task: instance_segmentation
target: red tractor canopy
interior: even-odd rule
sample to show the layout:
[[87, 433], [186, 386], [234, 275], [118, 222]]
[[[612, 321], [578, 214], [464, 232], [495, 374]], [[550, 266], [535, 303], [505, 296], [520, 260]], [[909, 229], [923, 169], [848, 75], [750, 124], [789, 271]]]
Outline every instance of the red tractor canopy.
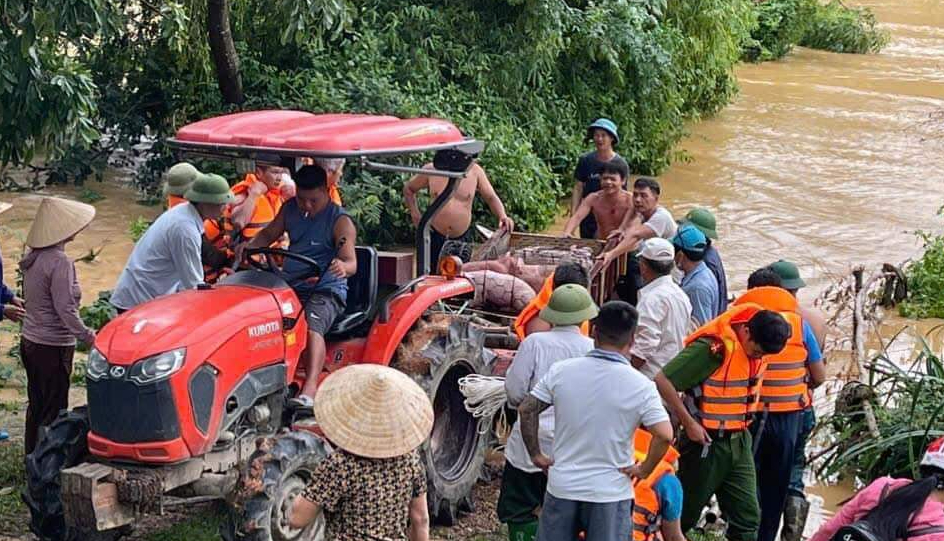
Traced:
[[281, 110], [266, 110], [232, 114], [208, 119], [189, 124], [178, 130], [176, 137], [169, 140], [170, 146], [189, 153], [247, 157], [251, 158], [255, 153], [274, 153], [284, 156], [364, 158], [374, 156], [412, 154], [454, 148], [466, 154], [476, 154], [482, 150], [482, 143], [464, 136], [457, 127], [445, 120], [429, 118], [401, 119], [393, 116], [357, 114], [315, 114], [301, 111]]
[[[417, 251], [416, 266], [417, 275], [427, 274], [431, 264], [429, 254], [429, 232], [431, 219], [447, 202], [474, 159], [485, 148], [482, 142], [466, 137], [449, 121], [431, 118], [400, 119], [394, 116], [339, 113], [335, 114], [318, 114], [288, 110], [265, 110], [226, 115], [202, 120], [180, 128], [175, 137], [168, 140], [170, 147], [181, 153], [220, 159], [246, 158], [255, 159], [262, 154], [286, 157], [315, 157], [342, 158], [355, 161], [364, 167], [376, 170], [413, 174], [429, 174], [449, 178], [447, 186], [429, 206], [417, 227], [416, 242]], [[435, 152], [432, 169], [372, 161], [373, 157], [429, 153]]]

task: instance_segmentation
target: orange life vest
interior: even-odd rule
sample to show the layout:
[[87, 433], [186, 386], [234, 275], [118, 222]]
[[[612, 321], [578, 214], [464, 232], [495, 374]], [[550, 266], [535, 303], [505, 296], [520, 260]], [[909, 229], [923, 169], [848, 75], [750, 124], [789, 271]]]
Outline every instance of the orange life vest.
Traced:
[[168, 194], [167, 199], [167, 208], [168, 210], [176, 206], [187, 202], [187, 200], [180, 196]]
[[[675, 470], [672, 464], [678, 459], [679, 453], [675, 448], [670, 446], [666, 453], [650, 475], [645, 479], [636, 482], [634, 486], [633, 529], [633, 541], [652, 541], [658, 534], [661, 527], [661, 516], [659, 499], [654, 489], [657, 482], [665, 475], [674, 474]], [[634, 435], [634, 452], [636, 461], [641, 462], [645, 460], [651, 438], [650, 434], [642, 429], [637, 429]]]
[[340, 194], [338, 187], [336, 183], [329, 183], [328, 188], [328, 194], [331, 201], [337, 205], [342, 207], [342, 202]]
[[[256, 198], [254, 209], [249, 221], [241, 231], [236, 232], [231, 217], [232, 209], [227, 207], [219, 221], [213, 220], [206, 220], [204, 225], [207, 238], [212, 242], [216, 242], [222, 235], [231, 239], [238, 233], [245, 240], [251, 239], [275, 219], [282, 205], [280, 190], [275, 188]], [[252, 174], [247, 174], [246, 178], [232, 187], [233, 195], [248, 194], [250, 186], [258, 179]]]
[[685, 339], [686, 346], [700, 338], [708, 337], [719, 341], [724, 350], [724, 358], [722, 364], [698, 388], [695, 393], [697, 402], [699, 419], [703, 427], [710, 430], [744, 431], [751, 422], [751, 414], [757, 411], [760, 387], [765, 363], [764, 359], [753, 360], [748, 358], [732, 327], [732, 323], [745, 323], [756, 313], [763, 309], [760, 305], [745, 302], [737, 306], [733, 306], [716, 318], [708, 322]]
[[[540, 291], [519, 314], [513, 325], [515, 332], [520, 340], [524, 340], [526, 336], [526, 328], [528, 323], [536, 317], [538, 317], [541, 310], [546, 307], [554, 290], [553, 276], [549, 276], [545, 281]], [[580, 325], [580, 332], [585, 336], [589, 336], [589, 322], [585, 321]]]
[[802, 319], [798, 312], [798, 301], [789, 292], [779, 287], [765, 286], [749, 290], [736, 300], [733, 304], [754, 303], [781, 314], [791, 326], [791, 334], [781, 353], [765, 356], [766, 367], [760, 394], [760, 400], [765, 410], [773, 412], [789, 412], [802, 411], [808, 404], [808, 369], [806, 361], [808, 354], [803, 338], [803, 326]]

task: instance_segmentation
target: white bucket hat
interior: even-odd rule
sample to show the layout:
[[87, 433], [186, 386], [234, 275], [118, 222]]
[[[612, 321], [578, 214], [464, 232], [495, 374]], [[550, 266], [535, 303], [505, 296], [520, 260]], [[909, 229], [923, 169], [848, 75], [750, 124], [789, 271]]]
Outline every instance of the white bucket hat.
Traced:
[[355, 455], [371, 458], [388, 458], [403, 455], [415, 449], [429, 437], [433, 424], [434, 416], [431, 402], [422, 388], [409, 377], [398, 370], [375, 364], [361, 364], [344, 367], [327, 377], [319, 388], [314, 407], [315, 417], [325, 436], [335, 445]]
[[96, 213], [95, 207], [87, 204], [57, 197], [45, 197], [40, 204], [27, 237], [26, 243], [30, 248], [37, 249], [52, 246], [71, 238], [90, 224]]

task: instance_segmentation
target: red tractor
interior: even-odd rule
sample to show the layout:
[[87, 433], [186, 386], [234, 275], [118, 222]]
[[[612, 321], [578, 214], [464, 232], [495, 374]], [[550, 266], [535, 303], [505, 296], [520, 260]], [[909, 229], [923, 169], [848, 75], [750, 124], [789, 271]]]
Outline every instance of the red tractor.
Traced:
[[[301, 531], [289, 528], [285, 513], [331, 445], [320, 437], [315, 419], [295, 419], [284, 404], [306, 380], [299, 358], [306, 345], [306, 321], [298, 298], [277, 267], [255, 263], [256, 269], [240, 271], [216, 284], [159, 298], [124, 313], [102, 329], [89, 356], [87, 378], [88, 406], [63, 412], [42, 434], [35, 451], [27, 459], [28, 487], [24, 495], [31, 513], [31, 529], [43, 540], [116, 539], [143, 513], [159, 513], [170, 507], [223, 498], [232, 504], [231, 516], [223, 530], [223, 539], [284, 540], [316, 539], [318, 526]], [[443, 120], [345, 114], [319, 115], [294, 111], [263, 111], [226, 115], [182, 127], [170, 144], [180, 154], [251, 161], [257, 152], [297, 158], [340, 157], [374, 170], [414, 173], [417, 167], [374, 161], [385, 157], [435, 153], [436, 174], [449, 178], [447, 189], [429, 205], [417, 231], [416, 278], [382, 283], [378, 253], [372, 247], [357, 247], [358, 272], [349, 279], [348, 306], [327, 337], [326, 373], [357, 362], [388, 364], [408, 371], [427, 389], [436, 414], [432, 436], [422, 449], [428, 474], [431, 516], [450, 525], [460, 509], [471, 507], [470, 491], [479, 476], [487, 442], [476, 420], [465, 410], [457, 381], [465, 375], [489, 373], [491, 354], [485, 347], [485, 333], [466, 317], [449, 310], [442, 301], [472, 295], [473, 287], [449, 259], [445, 275], [429, 275], [429, 224], [483, 146]], [[310, 260], [312, 274], [320, 272]]]

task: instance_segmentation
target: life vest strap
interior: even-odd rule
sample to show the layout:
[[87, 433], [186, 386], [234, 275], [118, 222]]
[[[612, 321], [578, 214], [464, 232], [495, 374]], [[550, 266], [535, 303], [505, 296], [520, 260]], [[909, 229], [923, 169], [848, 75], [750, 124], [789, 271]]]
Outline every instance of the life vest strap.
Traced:
[[784, 403], [797, 402], [801, 404], [805, 403], [805, 394], [794, 394], [796, 395], [780, 396], [761, 395], [761, 401], [767, 403]]
[[749, 415], [748, 413], [726, 414], [707, 412], [701, 411], [701, 418], [706, 420], [725, 421], [742, 421], [747, 422]]
[[753, 402], [753, 395], [745, 395], [747, 396], [729, 397], [725, 397], [703, 396], [701, 399], [702, 403], [725, 404], [749, 404]]
[[729, 388], [736, 387], [742, 387], [746, 388], [750, 386], [750, 379], [726, 380], [717, 380], [709, 378], [704, 381], [703, 385], [711, 387], [725, 387]]
[[778, 362], [772, 361], [768, 362], [767, 369], [768, 371], [775, 370], [791, 370], [805, 368], [807, 364], [806, 361], [788, 362]]
[[769, 380], [765, 380], [763, 384], [765, 388], [766, 387], [787, 387], [801, 384], [805, 383], [807, 379], [805, 375], [800, 377], [784, 380], [779, 379]]

